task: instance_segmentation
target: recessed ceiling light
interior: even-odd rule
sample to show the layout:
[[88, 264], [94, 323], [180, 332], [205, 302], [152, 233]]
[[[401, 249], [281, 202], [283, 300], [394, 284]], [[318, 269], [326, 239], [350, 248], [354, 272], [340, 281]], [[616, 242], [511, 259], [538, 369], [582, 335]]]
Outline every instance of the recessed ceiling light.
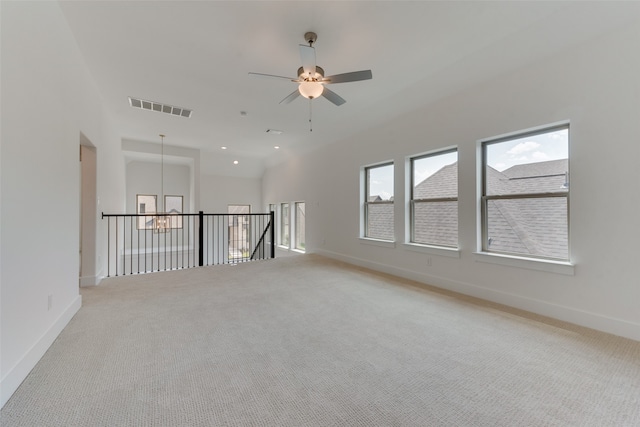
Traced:
[[274, 149], [280, 149], [280, 146], [274, 146]]
[[239, 163], [236, 159], [235, 161], [234, 159], [233, 164], [237, 165]]
[[221, 148], [222, 150], [226, 150], [228, 148], [226, 146], [222, 146]]
[[272, 129], [267, 129], [266, 132], [269, 133], [276, 134], [278, 135], [283, 133], [283, 131], [282, 130]]

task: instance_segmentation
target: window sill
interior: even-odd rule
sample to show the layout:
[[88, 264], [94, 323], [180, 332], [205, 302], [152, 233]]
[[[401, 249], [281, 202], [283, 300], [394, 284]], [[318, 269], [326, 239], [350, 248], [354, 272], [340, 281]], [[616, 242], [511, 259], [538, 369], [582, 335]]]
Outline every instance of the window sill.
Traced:
[[375, 239], [364, 237], [359, 237], [360, 243], [375, 246], [391, 248], [395, 248], [396, 245], [394, 241], [390, 241]]
[[475, 261], [521, 268], [554, 273], [572, 276], [575, 274], [575, 266], [569, 262], [536, 259], [483, 252], [475, 252], [474, 255]]
[[290, 251], [293, 252], [303, 254], [307, 253], [305, 252], [307, 251], [297, 248], [291, 248]]
[[448, 257], [455, 258], [460, 258], [460, 250], [457, 248], [452, 248], [437, 246], [427, 245], [412, 243], [404, 243], [403, 245], [405, 250], [416, 252]]

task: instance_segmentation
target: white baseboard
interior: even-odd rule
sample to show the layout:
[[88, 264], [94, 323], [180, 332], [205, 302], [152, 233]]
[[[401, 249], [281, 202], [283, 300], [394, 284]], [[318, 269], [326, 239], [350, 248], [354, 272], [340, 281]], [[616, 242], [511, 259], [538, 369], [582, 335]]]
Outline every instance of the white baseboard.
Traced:
[[97, 276], [86, 276], [80, 277], [79, 282], [79, 286], [82, 287], [91, 287], [99, 285], [100, 282], [102, 278], [96, 275]]
[[62, 313], [59, 317], [44, 334], [26, 353], [20, 360], [0, 381], [0, 409], [5, 404], [35, 366], [76, 313], [80, 309], [82, 300], [79, 294], [73, 301]]
[[559, 320], [627, 338], [640, 341], [640, 324], [609, 317], [603, 315], [539, 300], [485, 288], [474, 284], [456, 281], [447, 278], [404, 269], [330, 251], [320, 249], [313, 252], [323, 256], [384, 273], [389, 274], [447, 290], [520, 309]]

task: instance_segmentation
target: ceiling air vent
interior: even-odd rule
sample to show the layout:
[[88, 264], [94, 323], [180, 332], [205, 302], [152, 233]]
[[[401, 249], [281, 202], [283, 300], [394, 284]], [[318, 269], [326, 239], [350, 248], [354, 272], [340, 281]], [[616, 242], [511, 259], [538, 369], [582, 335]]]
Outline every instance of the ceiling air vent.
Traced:
[[191, 118], [192, 110], [180, 107], [164, 104], [158, 102], [145, 100], [129, 97], [129, 102], [131, 107], [152, 111], [160, 112], [182, 117]]

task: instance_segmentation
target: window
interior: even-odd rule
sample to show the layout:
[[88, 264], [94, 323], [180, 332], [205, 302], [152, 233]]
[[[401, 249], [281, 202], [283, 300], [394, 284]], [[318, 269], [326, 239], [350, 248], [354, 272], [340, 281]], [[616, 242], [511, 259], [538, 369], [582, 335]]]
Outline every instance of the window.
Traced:
[[295, 249], [305, 251], [305, 202], [295, 202]]
[[411, 234], [410, 239], [412, 243], [449, 247], [458, 247], [458, 182], [457, 149], [411, 158], [411, 200], [410, 204]]
[[289, 240], [290, 233], [289, 220], [289, 203], [281, 203], [280, 228], [280, 245], [289, 247], [290, 238]]
[[392, 162], [387, 164], [367, 167], [364, 170], [365, 175], [364, 204], [364, 236], [369, 238], [394, 241], [394, 233], [394, 167]]
[[244, 215], [250, 213], [250, 205], [228, 205], [228, 212], [230, 216], [228, 224], [229, 259], [234, 260], [246, 258], [249, 256], [250, 244], [249, 240], [250, 232], [249, 228], [250, 226], [249, 215]]
[[568, 214], [569, 186], [569, 125], [561, 125], [502, 138], [483, 142], [482, 236], [482, 251], [553, 260], [569, 261]]

